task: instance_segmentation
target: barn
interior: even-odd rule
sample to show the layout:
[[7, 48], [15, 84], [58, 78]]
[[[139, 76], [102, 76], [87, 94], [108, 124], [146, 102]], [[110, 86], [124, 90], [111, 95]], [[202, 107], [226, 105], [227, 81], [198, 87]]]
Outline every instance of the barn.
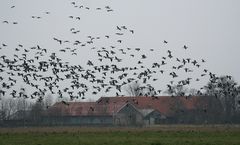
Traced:
[[184, 106], [184, 108], [189, 110], [194, 109], [194, 104], [196, 104], [196, 97], [189, 98], [181, 97], [177, 99], [172, 97], [167, 96], [155, 97], [147, 97], [143, 96], [141, 97], [102, 97], [95, 102], [69, 102], [65, 103], [59, 102], [50, 107], [44, 114], [44, 123], [50, 125], [80, 125], [88, 126], [86, 125], [95, 126], [144, 126], [162, 123], [170, 116], [175, 112], [177, 104], [178, 106], [181, 100], [181, 106]]

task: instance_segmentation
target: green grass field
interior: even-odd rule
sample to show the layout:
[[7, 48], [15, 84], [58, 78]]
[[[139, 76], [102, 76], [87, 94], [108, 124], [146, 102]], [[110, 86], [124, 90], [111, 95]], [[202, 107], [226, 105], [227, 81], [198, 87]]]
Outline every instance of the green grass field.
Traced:
[[0, 128], [0, 145], [240, 145], [240, 127], [238, 126], [225, 127], [221, 126], [208, 127], [204, 126], [156, 126], [158, 127], [144, 128], [81, 128], [75, 127], [41, 128]]

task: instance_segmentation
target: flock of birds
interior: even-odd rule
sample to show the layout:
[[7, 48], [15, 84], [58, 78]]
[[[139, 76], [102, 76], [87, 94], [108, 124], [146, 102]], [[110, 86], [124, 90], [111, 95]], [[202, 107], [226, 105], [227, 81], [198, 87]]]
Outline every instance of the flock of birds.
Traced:
[[[76, 40], [71, 41], [55, 37], [51, 40], [60, 46], [58, 52], [53, 52], [39, 45], [28, 47], [23, 44], [19, 44], [13, 47], [5, 43], [1, 43], [0, 50], [0, 75], [0, 96], [4, 96], [8, 93], [13, 97], [19, 97], [43, 99], [47, 92], [54, 94], [60, 97], [68, 96], [72, 99], [78, 98], [85, 99], [87, 92], [91, 92], [91, 94], [96, 95], [101, 92], [107, 93], [115, 90], [116, 96], [122, 96], [124, 86], [138, 82], [142, 84], [139, 89], [146, 90], [143, 96], [156, 96], [164, 92], [162, 89], [158, 89], [151, 85], [153, 82], [160, 81], [161, 76], [170, 76], [171, 80], [166, 86], [170, 93], [174, 86], [187, 86], [194, 81], [199, 82], [201, 78], [209, 76], [213, 80], [218, 80], [217, 75], [212, 73], [207, 69], [201, 67], [206, 61], [203, 59], [199, 60], [192, 58], [182, 58], [174, 55], [174, 51], [169, 49], [164, 50], [165, 52], [163, 56], [154, 56], [158, 59], [149, 65], [147, 65], [150, 55], [157, 53], [158, 49], [151, 49], [141, 48], [124, 47], [120, 46], [124, 41], [125, 34], [134, 35], [134, 30], [130, 29], [126, 26], [116, 26], [115, 33], [111, 35], [95, 36], [87, 36], [86, 41]], [[60, 57], [62, 53], [78, 57], [79, 50], [84, 48], [94, 52], [94, 59], [87, 60], [86, 64], [78, 64], [74, 65]], [[96, 41], [104, 39], [109, 39], [114, 36], [118, 39], [114, 40], [115, 45], [98, 47], [94, 45]], [[92, 9], [83, 5], [79, 5], [75, 2], [71, 2], [72, 7], [87, 10]], [[192, 73], [197, 70], [201, 70], [201, 75], [197, 78], [187, 77]], [[113, 10], [109, 5], [102, 8], [95, 8], [96, 11], [104, 10], [111, 13]], [[69, 28], [70, 32], [75, 35], [81, 33], [79, 29], [75, 28]], [[14, 53], [12, 56], [2, 54], [6, 50], [11, 50], [12, 48]], [[186, 73], [187, 78], [176, 80], [182, 72]], [[79, 16], [70, 16], [68, 17], [71, 19], [82, 20]], [[181, 49], [186, 52], [189, 49], [187, 45], [183, 45]], [[169, 42], [163, 39], [162, 44], [166, 47]], [[41, 19], [41, 16], [30, 16], [34, 19]], [[131, 61], [134, 65], [129, 66], [127, 61]], [[3, 23], [9, 24], [9, 21], [4, 20]], [[202, 91], [200, 89], [197, 94], [201, 95]], [[167, 69], [164, 66], [173, 65]], [[46, 12], [47, 16], [52, 13]], [[15, 6], [10, 7], [15, 9]], [[12, 23], [17, 25], [17, 22]]]
[[[76, 3], [78, 2], [75, 1], [71, 2], [71, 3], [74, 8], [89, 10], [93, 9], [89, 7], [82, 4], [78, 4]], [[98, 7], [94, 9], [97, 10], [104, 10], [108, 12], [112, 12], [114, 10], [109, 6], [105, 6], [104, 8]]]

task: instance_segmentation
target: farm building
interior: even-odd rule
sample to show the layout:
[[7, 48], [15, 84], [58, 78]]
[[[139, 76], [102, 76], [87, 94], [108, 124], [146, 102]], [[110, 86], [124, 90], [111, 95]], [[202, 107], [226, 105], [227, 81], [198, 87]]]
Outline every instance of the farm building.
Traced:
[[171, 118], [176, 111], [194, 110], [196, 107], [198, 97], [176, 97], [163, 96], [159, 97], [102, 97], [95, 102], [67, 102], [65, 103], [59, 102], [55, 104], [47, 110], [44, 114], [44, 123], [52, 125], [93, 125], [102, 126], [100, 125], [109, 126], [115, 125], [118, 126], [137, 126], [150, 125], [157, 124], [165, 122], [169, 118]]

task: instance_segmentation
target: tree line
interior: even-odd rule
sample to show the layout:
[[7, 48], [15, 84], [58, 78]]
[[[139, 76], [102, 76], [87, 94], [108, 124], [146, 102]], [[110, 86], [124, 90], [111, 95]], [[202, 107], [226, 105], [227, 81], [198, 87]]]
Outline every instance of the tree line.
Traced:
[[[209, 123], [215, 124], [216, 123], [240, 123], [240, 87], [233, 79], [228, 76], [221, 76], [214, 80], [210, 80], [205, 86], [201, 88], [201, 91], [194, 89], [189, 89], [184, 86], [179, 85], [173, 86], [172, 91], [166, 90], [166, 93], [170, 96], [175, 100], [170, 106], [173, 113], [169, 118], [161, 123], [194, 123], [198, 124]], [[56, 101], [55, 101], [50, 94], [42, 99], [34, 101], [23, 98], [1, 98], [0, 103], [0, 125], [5, 125], [4, 123], [8, 123], [22, 126], [31, 124], [34, 125], [41, 125], [42, 121], [43, 113], [51, 106], [56, 102], [58, 102], [60, 98]], [[137, 82], [129, 85], [125, 88], [126, 96], [140, 96], [143, 94], [148, 94], [148, 97], [158, 97], [154, 96], [154, 92], [148, 88], [147, 90], [141, 89], [141, 84], [137, 83]], [[188, 110], [185, 106], [182, 98], [187, 99], [191, 98], [193, 96], [198, 96], [197, 103], [194, 110]], [[54, 112], [57, 114], [58, 114], [58, 112]]]

